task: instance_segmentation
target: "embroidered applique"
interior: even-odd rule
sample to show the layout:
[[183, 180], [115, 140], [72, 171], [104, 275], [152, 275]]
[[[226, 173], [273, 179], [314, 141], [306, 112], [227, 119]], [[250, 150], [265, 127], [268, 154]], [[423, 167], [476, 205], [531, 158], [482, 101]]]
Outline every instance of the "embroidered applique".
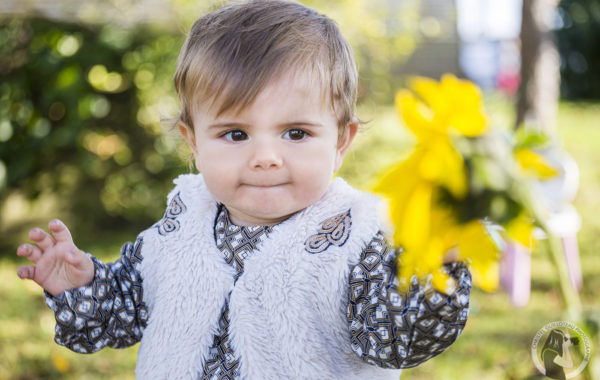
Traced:
[[305, 243], [305, 250], [312, 254], [318, 254], [328, 249], [330, 245], [343, 246], [349, 237], [352, 223], [351, 219], [350, 208], [347, 211], [332, 217], [322, 222], [317, 234], [310, 236]]
[[180, 224], [176, 217], [186, 212], [187, 208], [183, 202], [180, 197], [180, 193], [177, 193], [173, 198], [170, 203], [164, 215], [162, 220], [158, 222], [155, 226], [158, 230], [159, 234], [164, 236], [171, 232], [176, 231], [180, 228]]

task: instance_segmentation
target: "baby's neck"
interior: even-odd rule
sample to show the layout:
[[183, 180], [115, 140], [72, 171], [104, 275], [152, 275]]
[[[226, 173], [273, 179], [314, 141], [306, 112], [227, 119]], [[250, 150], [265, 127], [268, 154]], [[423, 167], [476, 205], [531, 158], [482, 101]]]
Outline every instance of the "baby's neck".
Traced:
[[290, 218], [293, 214], [287, 215], [280, 218], [273, 219], [268, 221], [264, 219], [259, 218], [255, 218], [251, 216], [246, 216], [243, 218], [238, 217], [235, 213], [233, 213], [224, 205], [222, 205], [224, 212], [226, 212], [230, 224], [240, 227], [261, 227], [274, 226], [281, 223], [286, 220]]

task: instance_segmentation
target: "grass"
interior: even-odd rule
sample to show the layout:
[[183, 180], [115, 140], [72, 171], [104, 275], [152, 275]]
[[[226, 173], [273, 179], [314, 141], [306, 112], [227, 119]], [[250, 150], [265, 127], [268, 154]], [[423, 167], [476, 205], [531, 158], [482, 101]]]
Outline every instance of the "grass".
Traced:
[[[556, 273], [545, 252], [543, 243], [533, 257], [532, 292], [529, 304], [521, 309], [513, 307], [504, 292], [486, 293], [474, 289], [471, 300], [470, 318], [460, 339], [443, 354], [416, 368], [405, 370], [402, 378], [408, 380], [435, 379], [517, 379], [534, 378], [537, 373], [529, 354], [530, 346], [535, 333], [548, 322], [563, 319], [562, 303], [556, 282]], [[137, 350], [137, 346], [122, 350], [106, 349], [91, 355], [75, 354], [53, 343], [54, 322], [52, 313], [45, 307], [40, 289], [32, 283], [19, 280], [15, 274], [18, 263], [14, 260], [0, 261], [0, 371], [0, 379], [133, 379]], [[579, 237], [584, 284], [581, 294], [585, 308], [591, 312], [600, 313], [600, 261], [596, 256], [600, 249], [600, 184], [600, 129], [597, 124], [600, 119], [600, 105], [561, 103], [559, 114], [560, 135], [566, 149], [577, 160], [581, 172], [580, 189], [574, 203], [584, 221]], [[399, 127], [393, 109], [372, 107], [363, 109], [363, 118], [372, 120], [358, 138], [340, 174], [357, 187], [367, 189], [375, 173], [396, 159], [395, 153], [410, 146], [411, 137]], [[496, 98], [489, 98], [488, 109], [495, 121], [501, 124], [510, 123], [511, 111], [508, 104]], [[118, 254], [121, 241], [116, 239], [93, 247], [82, 247], [112, 261]], [[599, 341], [593, 341], [592, 354], [597, 351]]]

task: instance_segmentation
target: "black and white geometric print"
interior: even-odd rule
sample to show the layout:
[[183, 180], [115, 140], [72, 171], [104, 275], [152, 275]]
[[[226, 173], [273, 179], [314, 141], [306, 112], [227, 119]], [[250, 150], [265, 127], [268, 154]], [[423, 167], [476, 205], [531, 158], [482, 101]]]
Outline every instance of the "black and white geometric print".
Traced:
[[222, 253], [226, 261], [236, 269], [237, 273], [235, 279], [237, 279], [243, 273], [244, 261], [253, 255], [260, 242], [273, 230], [273, 226], [237, 226], [231, 222], [226, 208], [222, 206], [222, 210], [217, 218], [215, 228], [215, 238], [217, 247]]
[[305, 249], [308, 253], [315, 254], [321, 253], [328, 249], [331, 245], [342, 246], [345, 244], [350, 234], [352, 223], [350, 208], [344, 212], [327, 219], [322, 222], [317, 234], [310, 236], [305, 243]]
[[415, 279], [406, 293], [399, 293], [395, 265], [396, 251], [389, 247], [383, 235], [379, 233], [364, 250], [359, 264], [354, 268], [350, 276], [349, 301], [347, 315], [352, 337], [351, 341], [352, 349], [365, 361], [384, 368], [406, 368], [413, 367], [441, 353], [458, 338], [465, 325], [468, 314], [468, 299], [471, 286], [471, 276], [464, 264], [454, 263], [446, 265], [447, 272], [457, 280], [457, 290], [450, 296], [435, 291], [432, 287], [422, 287]]

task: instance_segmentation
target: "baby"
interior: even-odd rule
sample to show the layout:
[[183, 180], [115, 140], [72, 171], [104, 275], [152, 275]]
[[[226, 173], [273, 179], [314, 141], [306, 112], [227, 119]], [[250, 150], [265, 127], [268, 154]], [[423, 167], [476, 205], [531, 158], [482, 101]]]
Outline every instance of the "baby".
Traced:
[[192, 151], [198, 173], [177, 177], [163, 218], [122, 248], [120, 260], [106, 264], [76, 247], [66, 226], [56, 219], [48, 223], [51, 234], [36, 228], [28, 235], [35, 244], [22, 244], [16, 252], [36, 265], [19, 267], [18, 276], [37, 282], [44, 290], [47, 305], [56, 313], [56, 342], [80, 353], [92, 353], [104, 347], [125, 347], [140, 342], [136, 374], [142, 379], [313, 379], [398, 378], [400, 368], [413, 367], [442, 352], [459, 337], [467, 318], [471, 275], [462, 263], [448, 263], [445, 270], [456, 279], [457, 289], [449, 296], [413, 281], [409, 291], [398, 290], [396, 258], [401, 252], [390, 247], [384, 237], [378, 211], [378, 198], [353, 189], [341, 179], [332, 180], [360, 126], [356, 114], [357, 72], [351, 49], [332, 20], [298, 3], [273, 0], [238, 3], [218, 9], [196, 20], [180, 52], [174, 80], [183, 107], [176, 125]]

